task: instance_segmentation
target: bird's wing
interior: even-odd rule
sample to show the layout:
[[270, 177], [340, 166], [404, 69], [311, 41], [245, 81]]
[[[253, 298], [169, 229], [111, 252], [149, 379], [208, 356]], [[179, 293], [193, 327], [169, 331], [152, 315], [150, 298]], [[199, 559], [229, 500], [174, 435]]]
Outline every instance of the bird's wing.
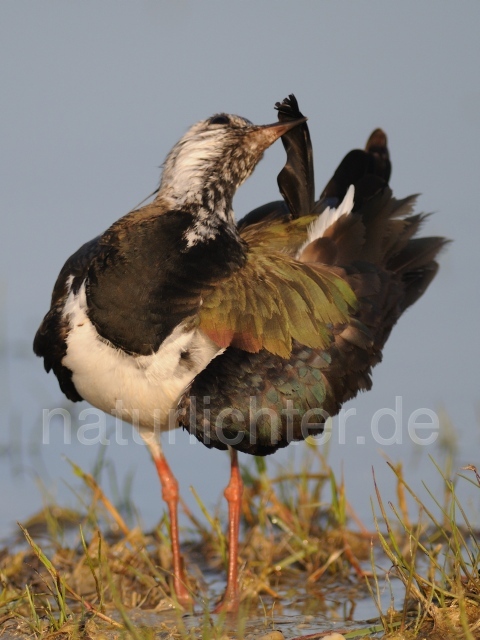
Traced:
[[375, 129], [369, 137], [364, 150], [354, 149], [346, 154], [323, 190], [312, 212], [321, 213], [327, 206], [336, 207], [344, 198], [350, 185], [355, 185], [355, 205], [354, 210], [358, 210], [376, 194], [388, 185], [391, 173], [391, 165], [387, 143], [387, 137], [383, 130]]
[[265, 253], [271, 251], [285, 253], [294, 256], [307, 237], [308, 229], [309, 225], [317, 219], [318, 215], [311, 215], [293, 219], [277, 219], [275, 220], [265, 219], [249, 225], [242, 230], [240, 234], [243, 240], [249, 245], [255, 245], [258, 249], [262, 248]]
[[[217, 285], [213, 291], [204, 298], [199, 316], [201, 329], [221, 347], [231, 346], [253, 353], [264, 350], [284, 358], [290, 357], [294, 340], [300, 344], [314, 348], [327, 348], [332, 340], [334, 326], [347, 322], [356, 304], [355, 295], [337, 270], [325, 266], [300, 263], [293, 258], [306, 239], [309, 225], [318, 217], [311, 214], [314, 207], [314, 184], [313, 155], [308, 126], [304, 123], [281, 137], [287, 153], [287, 162], [278, 177], [278, 184], [285, 202], [270, 203], [251, 212], [238, 225], [242, 238], [249, 248], [246, 263], [241, 270]], [[291, 95], [276, 106], [280, 122], [302, 117], [295, 96]]]
[[[277, 177], [279, 189], [284, 199], [265, 204], [251, 211], [238, 222], [238, 229], [242, 231], [251, 225], [261, 222], [286, 222], [309, 214], [313, 211], [315, 195], [313, 157], [313, 153], [308, 126], [306, 122], [295, 127], [282, 136], [282, 142], [287, 154], [287, 161]], [[296, 97], [292, 94], [281, 102], [276, 103], [275, 107], [278, 112], [278, 118], [280, 122], [286, 122], [302, 118], [303, 115], [299, 109]]]
[[44, 366], [47, 372], [53, 369], [59, 381], [61, 389], [70, 400], [75, 401], [83, 400], [73, 384], [71, 372], [61, 364], [66, 352], [66, 338], [68, 334], [68, 322], [62, 313], [63, 307], [70, 288], [75, 286], [85, 278], [93, 258], [97, 254], [100, 237], [96, 237], [83, 245], [66, 261], [58, 277], [53, 290], [50, 309], [44, 318], [35, 336], [33, 348], [36, 355], [44, 358]]
[[[315, 191], [313, 157], [313, 153], [308, 126], [306, 122], [288, 131], [281, 139], [287, 154], [287, 161], [277, 178], [279, 189], [291, 213], [294, 218], [311, 213], [315, 202]], [[294, 94], [290, 94], [282, 103], [276, 103], [275, 107], [278, 111], [278, 118], [280, 122], [286, 122], [303, 117]]]
[[325, 348], [331, 343], [334, 326], [347, 322], [356, 305], [356, 297], [339, 270], [321, 265], [303, 264], [280, 252], [263, 253], [262, 246], [251, 245], [247, 254], [247, 260], [243, 268], [217, 284], [215, 288], [204, 297], [199, 313], [199, 325], [202, 331], [221, 347], [231, 346], [254, 353], [263, 349], [287, 359], [292, 351], [292, 341], [314, 348]]

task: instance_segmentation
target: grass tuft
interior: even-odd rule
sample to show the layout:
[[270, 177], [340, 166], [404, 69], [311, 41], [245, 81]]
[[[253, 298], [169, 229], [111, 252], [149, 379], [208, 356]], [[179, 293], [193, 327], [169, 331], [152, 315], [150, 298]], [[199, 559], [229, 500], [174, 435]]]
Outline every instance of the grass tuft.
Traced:
[[[480, 560], [479, 535], [472, 526], [465, 510], [459, 502], [456, 490], [456, 482], [431, 458], [433, 464], [443, 480], [444, 494], [441, 502], [426, 486], [427, 492], [432, 504], [428, 506], [409, 485], [403, 475], [401, 467], [390, 466], [401, 489], [396, 495], [403, 496], [404, 491], [413, 498], [419, 509], [418, 523], [414, 526], [405, 510], [406, 500], [400, 500], [400, 508], [395, 507], [390, 501], [386, 507], [374, 477], [375, 490], [380, 516], [375, 516], [376, 527], [382, 550], [393, 566], [390, 572], [400, 579], [405, 589], [402, 610], [393, 617], [400, 615], [400, 633], [411, 632], [415, 638], [420, 634], [440, 640], [449, 640], [453, 637], [471, 639], [480, 637]], [[373, 570], [376, 578], [370, 588], [375, 601], [379, 603], [377, 570]], [[380, 611], [386, 632], [391, 629], [391, 620]], [[476, 468], [469, 465], [468, 470], [474, 471], [479, 489], [480, 484]]]
[[[50, 506], [20, 527], [25, 543], [19, 552], [0, 551], [0, 630], [22, 637], [74, 639], [119, 638], [179, 640], [271, 637], [280, 640], [279, 629], [294, 611], [306, 629], [314, 620], [324, 631], [303, 636], [316, 640], [326, 634], [333, 619], [350, 622], [346, 627], [334, 629], [348, 639], [383, 634], [393, 638], [427, 637], [431, 640], [480, 638], [479, 536], [456, 494], [456, 482], [470, 482], [480, 490], [480, 476], [474, 466], [462, 468], [465, 473], [452, 477], [451, 467], [434, 463], [445, 487], [441, 498], [427, 490], [428, 506], [406, 481], [401, 465], [389, 465], [397, 480], [396, 504], [385, 500], [373, 478], [376, 499], [375, 532], [366, 531], [348, 503], [343, 478], [336, 477], [317, 448], [307, 447], [300, 473], [292, 469], [270, 477], [262, 458], [242, 471], [245, 487], [242, 509], [244, 522], [240, 552], [241, 610], [237, 616], [210, 614], [224, 584], [227, 555], [227, 541], [222, 520], [206, 508], [199, 495], [192, 489], [205, 520], [201, 522], [184, 507], [193, 529], [192, 541], [183, 545], [191, 591], [197, 600], [195, 614], [185, 618], [175, 607], [175, 597], [171, 590], [171, 552], [166, 515], [153, 531], [146, 533], [127, 524], [120, 509], [105, 496], [98, 482], [99, 472], [90, 475], [71, 462], [73, 472], [82, 483], [80, 510], [69, 511], [70, 521], [77, 521], [78, 542], [66, 547], [63, 543], [65, 524], [61, 507]], [[379, 616], [361, 623], [354, 623], [355, 605], [369, 597]], [[411, 500], [418, 506], [419, 517], [412, 518], [407, 506]], [[302, 638], [302, 624], [297, 625], [289, 637]], [[400, 607], [396, 608], [399, 582], [403, 585]]]

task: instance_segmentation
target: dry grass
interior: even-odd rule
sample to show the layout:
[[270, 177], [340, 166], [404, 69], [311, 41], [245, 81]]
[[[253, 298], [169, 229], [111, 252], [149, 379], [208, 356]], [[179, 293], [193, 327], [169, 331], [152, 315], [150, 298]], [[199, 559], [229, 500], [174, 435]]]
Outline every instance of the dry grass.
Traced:
[[[191, 542], [183, 546], [192, 594], [196, 601], [197, 615], [185, 618], [177, 607], [170, 586], [171, 557], [166, 518], [150, 534], [129, 527], [116, 507], [108, 500], [93, 477], [72, 464], [74, 472], [83, 481], [83, 509], [79, 512], [49, 506], [22, 527], [24, 539], [16, 552], [0, 551], [0, 636], [15, 637], [81, 639], [122, 637], [179, 639], [243, 637], [254, 638], [274, 628], [285, 611], [295, 611], [301, 619], [316, 618], [328, 621], [339, 615], [332, 603], [337, 592], [347, 601], [366, 597], [366, 577], [374, 601], [378, 604], [379, 618], [362, 625], [351, 625], [342, 631], [347, 639], [381, 632], [395, 638], [428, 637], [433, 640], [451, 638], [480, 638], [480, 591], [478, 538], [456, 496], [454, 483], [444, 474], [445, 494], [441, 501], [431, 496], [443, 518], [436, 517], [409, 487], [400, 468], [392, 468], [398, 480], [397, 506], [390, 504], [390, 515], [377, 488], [378, 532], [366, 532], [358, 522], [352, 531], [352, 517], [342, 481], [335, 478], [327, 463], [316, 448], [310, 448], [302, 472], [270, 478], [261, 459], [243, 472], [245, 487], [243, 507], [244, 527], [241, 550], [242, 607], [238, 616], [213, 616], [209, 613], [220, 591], [228, 556], [223, 524], [196, 498], [205, 516], [206, 525], [187, 512], [195, 532]], [[390, 580], [395, 574], [405, 586], [405, 600], [383, 611], [381, 593], [385, 577]], [[420, 518], [411, 518], [406, 506], [405, 493], [410, 493], [419, 505]], [[65, 530], [73, 530], [77, 541], [64, 545]], [[253, 619], [256, 633], [247, 627]], [[318, 632], [310, 640], [322, 637]], [[387, 567], [379, 568], [388, 559]]]
[[[473, 527], [456, 494], [455, 481], [432, 460], [444, 481], [444, 492], [441, 500], [430, 491], [431, 505], [427, 506], [412, 489], [404, 478], [401, 467], [390, 466], [397, 477], [400, 499], [397, 508], [390, 502], [386, 505], [375, 482], [375, 489], [381, 521], [377, 520], [377, 530], [381, 546], [392, 566], [390, 573], [400, 579], [406, 589], [402, 611], [380, 612], [386, 630], [391, 620], [400, 620], [399, 631], [401, 637], [408, 638], [427, 637], [433, 640], [449, 640], [453, 638], [480, 639], [480, 534]], [[409, 494], [417, 504], [420, 515], [415, 525], [411, 525], [411, 519], [406, 509], [405, 491]], [[473, 482], [480, 491], [480, 477], [475, 467], [470, 466], [464, 470], [474, 472]], [[372, 589], [373, 598], [379, 592], [378, 584], [374, 579]], [[460, 473], [461, 481], [472, 482], [471, 478]]]

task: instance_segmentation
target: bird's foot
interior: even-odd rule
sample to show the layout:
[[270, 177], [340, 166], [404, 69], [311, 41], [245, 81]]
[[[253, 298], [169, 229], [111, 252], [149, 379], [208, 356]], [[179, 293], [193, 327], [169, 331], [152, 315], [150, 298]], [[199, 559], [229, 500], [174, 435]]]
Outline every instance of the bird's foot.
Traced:
[[175, 589], [174, 599], [179, 606], [183, 609], [187, 611], [192, 611], [194, 604], [194, 600], [190, 593], [185, 589], [179, 591]]
[[191, 594], [186, 585], [185, 578], [182, 570], [182, 576], [175, 576], [173, 584], [174, 598], [179, 605], [184, 609], [188, 611], [192, 611], [194, 604], [194, 600]]
[[234, 613], [238, 611], [240, 602], [238, 588], [232, 589], [228, 589], [228, 587], [221, 601], [214, 607], [213, 613]]

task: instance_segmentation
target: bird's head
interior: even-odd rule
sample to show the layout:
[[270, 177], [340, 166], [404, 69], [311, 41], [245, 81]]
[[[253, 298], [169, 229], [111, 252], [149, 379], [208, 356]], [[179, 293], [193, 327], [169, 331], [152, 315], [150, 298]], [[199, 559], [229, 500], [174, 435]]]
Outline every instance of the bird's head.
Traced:
[[164, 164], [160, 190], [163, 196], [173, 200], [176, 205], [197, 204], [213, 210], [222, 206], [229, 207], [235, 191], [250, 175], [268, 147], [290, 129], [306, 120], [301, 118], [287, 122], [279, 122], [269, 125], [254, 125], [248, 120], [239, 116], [221, 113], [193, 125], [169, 153]]

